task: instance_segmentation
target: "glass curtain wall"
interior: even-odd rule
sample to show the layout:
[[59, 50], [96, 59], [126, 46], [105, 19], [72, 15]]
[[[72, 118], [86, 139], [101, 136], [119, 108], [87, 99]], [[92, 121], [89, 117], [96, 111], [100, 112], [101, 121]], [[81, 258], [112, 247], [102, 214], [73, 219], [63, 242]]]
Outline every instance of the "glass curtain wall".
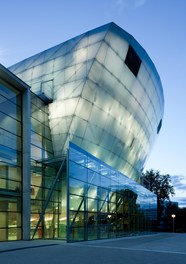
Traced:
[[21, 93], [1, 80], [0, 83], [0, 241], [16, 240], [20, 240], [22, 237], [22, 233], [21, 207], [22, 200], [21, 198], [22, 184], [22, 122], [21, 112], [22, 106], [22, 99]]
[[48, 106], [35, 95], [32, 93], [31, 100], [31, 125], [32, 123], [31, 132], [31, 238], [32, 238], [41, 215], [44, 215], [40, 222], [36, 234], [35, 232], [34, 238], [65, 238], [66, 214], [66, 200], [66, 189], [64, 185], [66, 186], [66, 174], [64, 169], [59, 177], [50, 197], [50, 192], [62, 161], [62, 157], [57, 157], [54, 155], [48, 116]]
[[68, 212], [67, 241], [70, 242], [86, 240], [90, 240], [107, 238], [111, 238], [140, 233], [144, 233], [152, 231], [156, 220], [156, 196], [152, 193], [143, 187], [89, 154], [78, 147], [71, 143], [69, 150], [69, 184], [68, 207]]

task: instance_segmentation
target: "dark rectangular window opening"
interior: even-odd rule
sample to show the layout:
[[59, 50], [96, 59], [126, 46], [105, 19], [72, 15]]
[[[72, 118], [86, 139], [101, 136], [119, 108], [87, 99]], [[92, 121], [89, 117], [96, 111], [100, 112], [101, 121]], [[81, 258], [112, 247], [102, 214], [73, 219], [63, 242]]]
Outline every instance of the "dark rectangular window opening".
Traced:
[[141, 60], [135, 51], [130, 44], [129, 47], [125, 61], [125, 63], [135, 76], [137, 77], [138, 72], [141, 64]]
[[162, 124], [162, 119], [161, 119], [158, 125], [157, 130], [157, 134], [159, 134]]

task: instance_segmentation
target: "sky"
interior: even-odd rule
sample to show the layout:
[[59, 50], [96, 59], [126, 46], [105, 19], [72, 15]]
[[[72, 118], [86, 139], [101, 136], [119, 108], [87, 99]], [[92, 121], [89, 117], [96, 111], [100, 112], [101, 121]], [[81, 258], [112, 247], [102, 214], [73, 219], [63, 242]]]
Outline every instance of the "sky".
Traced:
[[178, 201], [180, 206], [186, 206], [186, 138], [185, 134], [186, 128], [186, 89], [185, 85], [186, 69], [186, 0], [34, 0], [30, 1], [20, 0], [1, 0], [0, 31], [0, 63], [7, 67], [35, 54], [65, 41], [87, 31], [113, 21], [118, 25], [131, 34], [143, 47], [151, 58], [155, 65], [160, 76], [164, 90], [165, 104], [165, 108], [162, 128], [144, 168], [159, 170], [161, 174], [170, 174], [176, 194], [172, 201]]

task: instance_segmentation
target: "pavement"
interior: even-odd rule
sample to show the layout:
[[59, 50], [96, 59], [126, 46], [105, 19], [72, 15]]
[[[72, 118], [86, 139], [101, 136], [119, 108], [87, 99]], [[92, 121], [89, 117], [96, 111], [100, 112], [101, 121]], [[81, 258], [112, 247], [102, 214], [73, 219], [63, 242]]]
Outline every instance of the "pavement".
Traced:
[[159, 233], [151, 235], [128, 237], [115, 239], [90, 241], [73, 243], [66, 243], [65, 241], [57, 240], [40, 240], [26, 241], [4, 242], [0, 242], [0, 264], [36, 264], [40, 263], [45, 264], [98, 264], [155, 264], [182, 264], [186, 263], [186, 234], [170, 233]]

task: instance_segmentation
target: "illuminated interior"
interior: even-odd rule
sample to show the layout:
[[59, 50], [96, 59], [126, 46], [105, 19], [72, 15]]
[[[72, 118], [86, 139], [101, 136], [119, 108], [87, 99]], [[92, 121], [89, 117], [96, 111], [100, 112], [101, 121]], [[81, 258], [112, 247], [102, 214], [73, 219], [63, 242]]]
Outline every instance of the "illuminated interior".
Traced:
[[157, 199], [155, 195], [134, 181], [94, 157], [90, 154], [71, 143], [70, 142], [69, 153], [69, 176], [69, 191], [67, 207], [68, 207], [67, 232], [67, 241], [70, 242], [108, 238], [113, 238], [138, 234], [146, 234], [154, 230], [156, 221], [157, 205]]
[[22, 153], [22, 141], [21, 124], [22, 118], [21, 113], [22, 109], [21, 98], [21, 93], [4, 81], [0, 80], [0, 241], [15, 240], [21, 239], [22, 235], [22, 206], [21, 208], [22, 200], [21, 196], [22, 184], [22, 161], [21, 157]]

